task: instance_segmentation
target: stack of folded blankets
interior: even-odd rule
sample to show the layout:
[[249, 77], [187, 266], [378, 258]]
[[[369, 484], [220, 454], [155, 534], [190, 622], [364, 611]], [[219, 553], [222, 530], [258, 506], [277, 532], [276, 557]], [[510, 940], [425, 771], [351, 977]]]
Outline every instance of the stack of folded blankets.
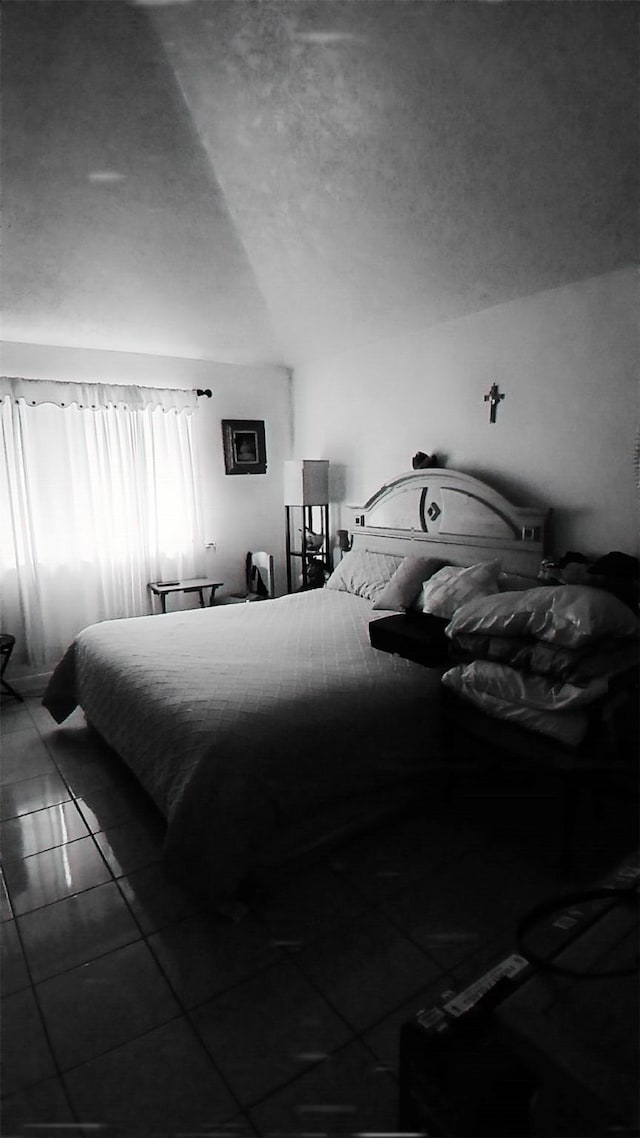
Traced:
[[632, 676], [638, 665], [638, 616], [631, 607], [604, 589], [581, 585], [557, 585], [510, 591], [495, 591], [472, 599], [457, 607], [445, 630], [456, 664], [444, 674], [442, 681], [446, 687], [487, 714], [537, 732], [574, 747], [580, 745], [587, 735], [594, 708], [601, 706], [623, 677]]

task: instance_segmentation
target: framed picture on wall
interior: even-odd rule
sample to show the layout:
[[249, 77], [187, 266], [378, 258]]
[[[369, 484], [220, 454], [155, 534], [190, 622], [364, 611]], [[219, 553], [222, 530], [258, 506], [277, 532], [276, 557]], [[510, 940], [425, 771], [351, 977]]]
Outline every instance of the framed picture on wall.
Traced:
[[267, 468], [266, 455], [265, 424], [263, 420], [222, 420], [222, 428], [225, 468], [226, 474], [265, 474]]

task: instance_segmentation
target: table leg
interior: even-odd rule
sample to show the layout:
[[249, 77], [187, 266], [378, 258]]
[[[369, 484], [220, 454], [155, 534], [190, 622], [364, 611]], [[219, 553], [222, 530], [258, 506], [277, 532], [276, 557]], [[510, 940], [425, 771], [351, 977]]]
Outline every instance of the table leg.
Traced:
[[160, 596], [162, 612], [164, 614], [166, 614], [166, 594], [162, 593], [161, 592]]
[[7, 693], [20, 702], [24, 702], [23, 696], [19, 694], [6, 680], [2, 679], [1, 683], [2, 685], [2, 691]]
[[0, 661], [0, 683], [2, 692], [8, 694], [20, 702], [24, 702], [23, 697], [14, 689], [10, 683], [3, 678], [13, 650], [14, 643], [9, 641], [8, 645], [3, 646]]
[[203, 589], [201, 587], [198, 591], [199, 595], [200, 607], [205, 607], [205, 605], [203, 593]]
[[215, 586], [215, 585], [211, 587], [210, 595], [209, 604], [210, 607], [214, 605], [215, 597], [217, 586]]

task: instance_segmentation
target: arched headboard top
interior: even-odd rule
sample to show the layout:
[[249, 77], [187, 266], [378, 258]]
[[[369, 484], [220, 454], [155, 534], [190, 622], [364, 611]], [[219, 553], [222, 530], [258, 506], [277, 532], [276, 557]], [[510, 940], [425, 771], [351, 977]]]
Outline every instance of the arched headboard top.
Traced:
[[499, 557], [506, 571], [536, 574], [545, 549], [545, 530], [550, 511], [534, 507], [517, 506], [481, 480], [459, 471], [433, 468], [402, 473], [384, 484], [360, 507], [349, 507], [354, 513], [353, 530], [359, 544], [364, 544], [360, 537], [367, 536], [367, 546], [405, 552], [405, 543], [417, 541], [426, 544], [425, 553], [459, 563]]

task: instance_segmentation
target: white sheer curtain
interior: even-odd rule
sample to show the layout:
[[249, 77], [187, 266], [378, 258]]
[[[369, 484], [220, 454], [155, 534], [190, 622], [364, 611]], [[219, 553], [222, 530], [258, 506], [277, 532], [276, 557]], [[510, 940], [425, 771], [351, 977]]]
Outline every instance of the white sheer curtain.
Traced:
[[0, 566], [2, 574], [0, 629], [16, 636], [15, 661], [40, 669], [53, 665], [79, 630], [103, 619], [150, 613], [149, 581], [203, 575], [204, 549], [198, 488], [193, 413], [196, 403], [195, 393], [97, 384], [51, 383], [5, 378], [0, 379], [3, 450], [0, 477]]

